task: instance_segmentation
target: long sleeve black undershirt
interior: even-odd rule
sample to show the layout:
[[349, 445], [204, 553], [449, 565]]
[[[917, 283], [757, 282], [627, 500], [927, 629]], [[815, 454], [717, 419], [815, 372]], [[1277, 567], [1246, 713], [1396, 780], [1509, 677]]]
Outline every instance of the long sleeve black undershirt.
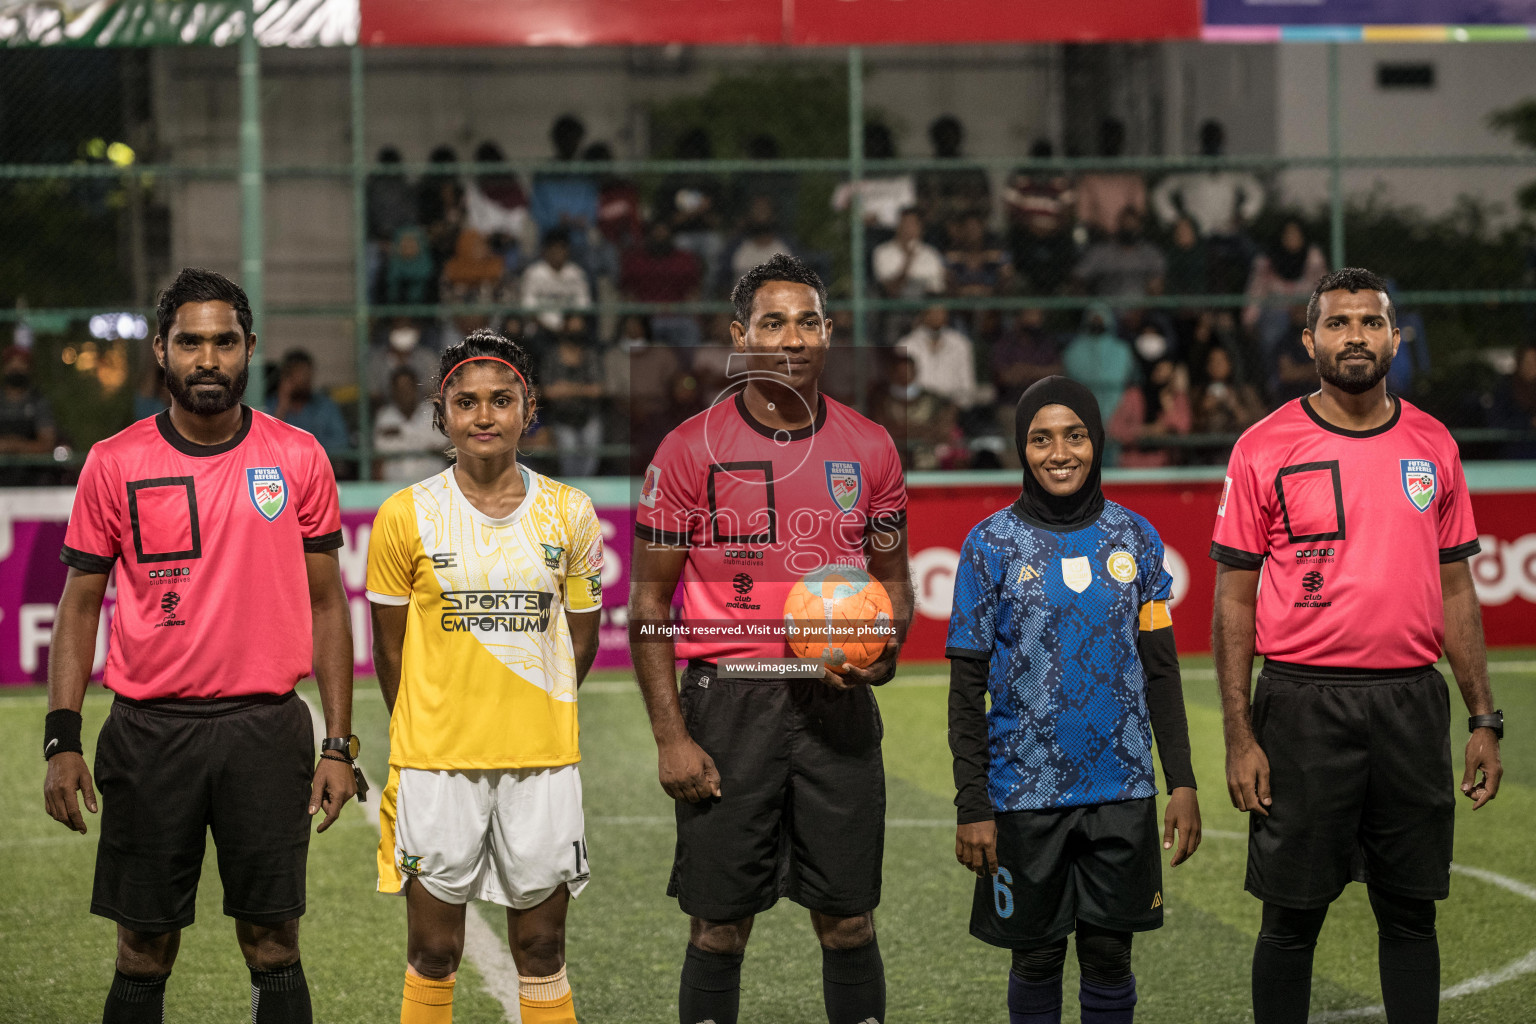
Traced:
[[1181, 675], [1172, 626], [1162, 628], [1138, 633], [1138, 650], [1146, 678], [1146, 697], [1151, 724], [1168, 789], [1197, 788], [1191, 762], [1191, 751]]
[[[986, 711], [988, 660], [952, 650], [948, 715], [958, 824], [991, 820], [995, 814], [986, 790], [989, 756]], [[1180, 670], [1171, 626], [1138, 633], [1138, 650], [1146, 678], [1146, 695], [1150, 718], [1168, 788], [1195, 787]]]
[[989, 756], [985, 705], [989, 662], [980, 658], [951, 654], [950, 692], [948, 705], [949, 741], [953, 757], [953, 773], [956, 790], [957, 823], [962, 824], [992, 820], [994, 813], [987, 792], [987, 776]]

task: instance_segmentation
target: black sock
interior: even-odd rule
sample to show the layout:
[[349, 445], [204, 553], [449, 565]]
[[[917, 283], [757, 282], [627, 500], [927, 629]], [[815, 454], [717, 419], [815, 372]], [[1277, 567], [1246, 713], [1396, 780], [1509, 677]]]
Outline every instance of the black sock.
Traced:
[[164, 1024], [164, 994], [168, 974], [153, 978], [136, 978], [116, 970], [103, 1011], [103, 1024]]
[[1061, 1024], [1063, 1016], [1062, 978], [1059, 974], [1053, 980], [1043, 981], [1026, 979], [1010, 970], [1007, 997], [1010, 1024]]
[[1433, 1024], [1437, 1021], [1440, 995], [1440, 960], [1437, 937], [1424, 940], [1389, 939], [1384, 937], [1379, 939], [1379, 970], [1388, 1024]]
[[1131, 976], [1129, 980], [1113, 987], [1103, 986], [1085, 978], [1080, 979], [1080, 1019], [1083, 1024], [1131, 1024], [1134, 1018], [1134, 1007], [1138, 1000], [1135, 978]]
[[711, 1020], [716, 1024], [737, 1024], [740, 995], [740, 977], [743, 955], [706, 952], [690, 943], [687, 948], [681, 979], [679, 998], [679, 1024], [702, 1024]]
[[1379, 936], [1379, 972], [1388, 1024], [1433, 1024], [1438, 1019], [1440, 960], [1435, 924], [1436, 908], [1432, 900], [1403, 897], [1385, 893], [1373, 887], [1368, 892], [1378, 922]]
[[829, 1024], [882, 1024], [885, 1016], [886, 996], [883, 965], [877, 941], [873, 938], [868, 944], [852, 949], [830, 949], [823, 946], [823, 989], [825, 1006]]
[[1252, 993], [1255, 1024], [1305, 1024], [1308, 1017], [1313, 960], [1317, 938], [1327, 911], [1327, 907], [1304, 911], [1282, 908], [1266, 902], [1263, 911], [1263, 921], [1255, 949], [1252, 971]]
[[311, 1002], [301, 962], [296, 959], [291, 965], [267, 972], [250, 967], [251, 988], [252, 1024], [313, 1024]]

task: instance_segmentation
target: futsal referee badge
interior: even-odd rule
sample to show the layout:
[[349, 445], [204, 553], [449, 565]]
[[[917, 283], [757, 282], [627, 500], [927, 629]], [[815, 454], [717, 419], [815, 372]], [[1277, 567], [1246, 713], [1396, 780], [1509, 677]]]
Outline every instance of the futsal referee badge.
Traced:
[[857, 504], [862, 492], [861, 463], [854, 461], [826, 461], [824, 464], [829, 495], [843, 512], [849, 511]]
[[1092, 569], [1090, 561], [1087, 557], [1065, 558], [1061, 560], [1061, 568], [1063, 580], [1067, 587], [1076, 592], [1081, 593], [1086, 590], [1092, 581]]
[[286, 506], [289, 492], [280, 467], [253, 467], [246, 469], [249, 496], [255, 508], [267, 521], [274, 521], [282, 512]]
[[1418, 511], [1423, 512], [1434, 499], [1437, 488], [1437, 477], [1435, 464], [1431, 461], [1419, 459], [1405, 459], [1400, 461], [1402, 482], [1405, 494]]

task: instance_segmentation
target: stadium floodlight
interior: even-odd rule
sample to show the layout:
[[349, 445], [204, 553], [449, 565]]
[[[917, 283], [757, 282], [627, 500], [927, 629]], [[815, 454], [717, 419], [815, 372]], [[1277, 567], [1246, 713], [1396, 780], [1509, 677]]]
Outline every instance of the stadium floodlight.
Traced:
[[148, 336], [148, 324], [146, 318], [139, 314], [125, 313], [99, 314], [91, 317], [89, 323], [89, 331], [92, 337], [104, 341], [123, 339], [131, 339], [142, 340]]

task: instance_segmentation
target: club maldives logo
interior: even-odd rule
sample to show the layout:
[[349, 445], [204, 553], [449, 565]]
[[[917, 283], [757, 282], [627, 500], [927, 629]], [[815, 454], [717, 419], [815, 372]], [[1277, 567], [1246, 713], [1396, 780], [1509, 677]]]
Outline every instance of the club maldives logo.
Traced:
[[267, 521], [273, 521], [281, 514], [287, 504], [289, 492], [280, 467], [254, 467], [246, 469], [248, 484], [248, 493], [254, 506]]
[[854, 461], [826, 461], [824, 465], [829, 494], [840, 509], [845, 512], [850, 510], [858, 503], [862, 490], [861, 463]]
[[1437, 486], [1436, 464], [1428, 460], [1416, 459], [1400, 460], [1402, 483], [1405, 494], [1414, 507], [1421, 512], [1427, 508], [1435, 497]]

